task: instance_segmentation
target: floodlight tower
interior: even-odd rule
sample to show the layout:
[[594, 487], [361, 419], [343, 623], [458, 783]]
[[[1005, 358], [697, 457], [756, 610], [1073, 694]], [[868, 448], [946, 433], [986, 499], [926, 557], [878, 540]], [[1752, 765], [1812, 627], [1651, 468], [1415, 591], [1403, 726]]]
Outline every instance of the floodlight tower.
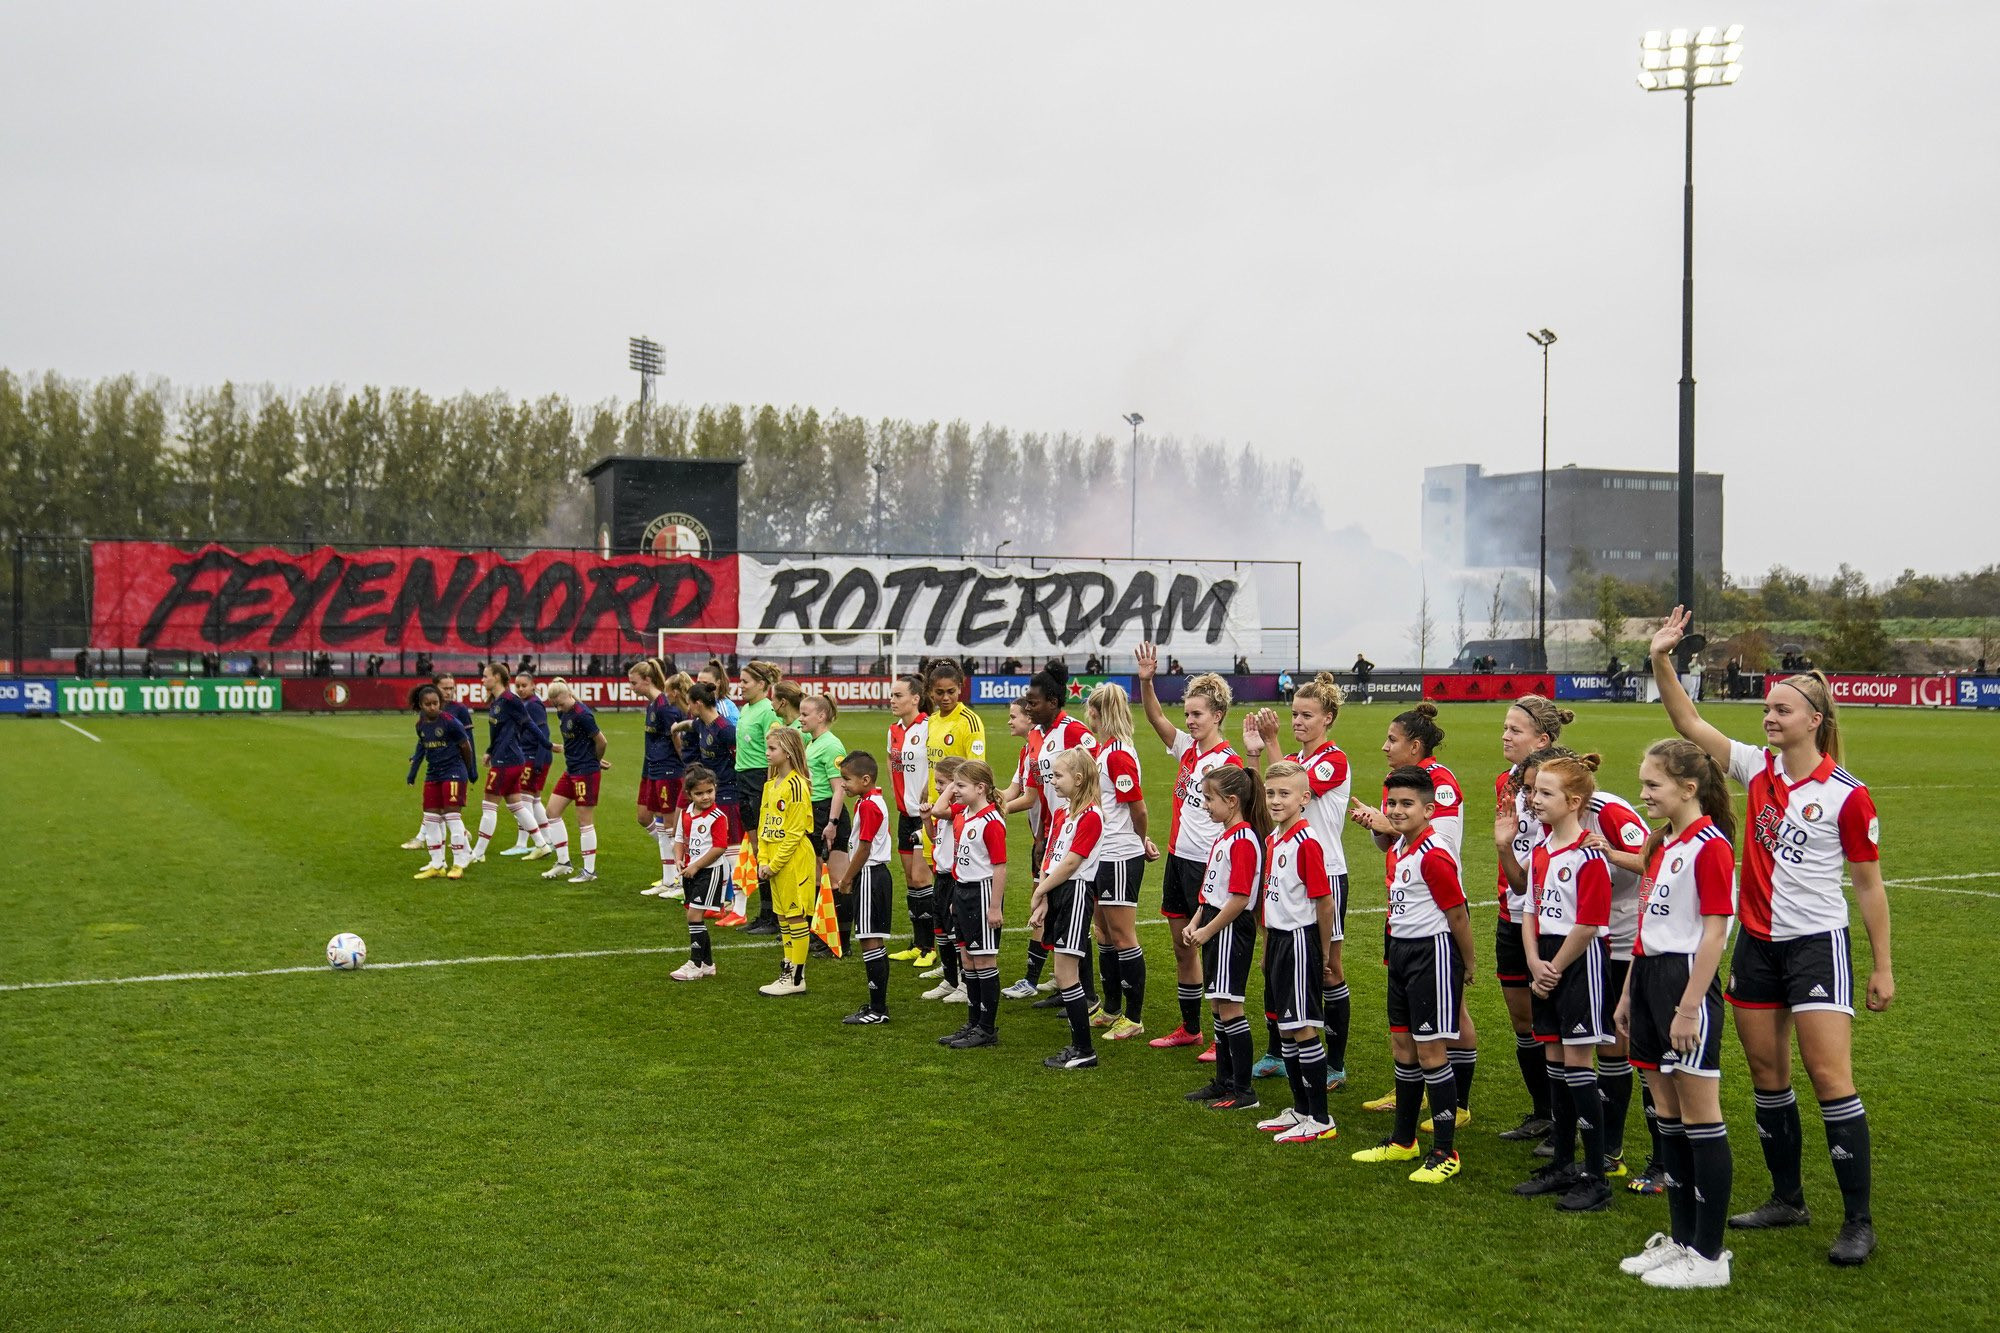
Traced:
[[1145, 419], [1139, 412], [1125, 413], [1123, 419], [1132, 427], [1132, 436], [1130, 476], [1131, 510], [1129, 557], [1136, 557], [1137, 476], [1137, 454], [1139, 438], [1139, 430]]
[[[1642, 69], [1637, 78], [1643, 90], [1684, 93], [1685, 120], [1682, 312], [1682, 366], [1679, 384], [1678, 537], [1677, 595], [1692, 616], [1695, 608], [1694, 540], [1695, 516], [1693, 329], [1693, 244], [1694, 230], [1693, 143], [1695, 96], [1698, 89], [1732, 86], [1740, 78], [1743, 26], [1736, 23], [1724, 29], [1705, 27], [1691, 34], [1689, 29], [1647, 32], [1642, 41]], [[1701, 636], [1690, 634], [1684, 641], [1682, 664], [1701, 646]]]
[[1558, 339], [1552, 330], [1545, 328], [1538, 331], [1527, 331], [1527, 336], [1538, 345], [1542, 354], [1542, 405], [1540, 483], [1540, 515], [1537, 598], [1537, 639], [1542, 657], [1541, 667], [1546, 668], [1547, 502], [1549, 404], [1549, 347]]
[[640, 410], [642, 417], [649, 414], [654, 400], [655, 381], [663, 366], [662, 347], [649, 337], [637, 336], [628, 339], [628, 365], [631, 370], [639, 372], [641, 377]]

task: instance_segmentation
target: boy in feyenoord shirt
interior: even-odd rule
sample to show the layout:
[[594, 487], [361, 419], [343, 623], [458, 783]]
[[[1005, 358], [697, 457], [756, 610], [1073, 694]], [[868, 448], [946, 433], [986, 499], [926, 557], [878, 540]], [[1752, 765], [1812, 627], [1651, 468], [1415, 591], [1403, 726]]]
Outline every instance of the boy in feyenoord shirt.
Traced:
[[1254, 906], [1262, 890], [1263, 859], [1271, 824], [1261, 779], [1252, 769], [1219, 764], [1201, 782], [1207, 816], [1220, 830], [1212, 845], [1201, 885], [1199, 916], [1181, 927], [1181, 942], [1201, 952], [1205, 993], [1216, 1019], [1215, 1075], [1211, 1082], [1187, 1095], [1187, 1100], [1205, 1102], [1214, 1110], [1252, 1109], [1259, 1105], [1251, 1075], [1253, 1043], [1243, 1004], [1256, 940]]
[[1283, 1143], [1308, 1143], [1336, 1137], [1337, 1130], [1327, 1107], [1327, 1053], [1323, 1043], [1325, 982], [1334, 975], [1330, 959], [1341, 938], [1340, 888], [1322, 837], [1305, 813], [1312, 798], [1310, 770], [1288, 760], [1272, 764], [1265, 773], [1266, 795], [1274, 828], [1266, 843], [1264, 991], [1268, 1019], [1280, 1029], [1280, 1052], [1292, 1089], [1293, 1106], [1257, 1125]]
[[1099, 806], [1097, 762], [1087, 748], [1076, 747], [1058, 754], [1043, 784], [1059, 798], [1051, 817], [1042, 873], [1033, 894], [1028, 926], [1041, 931], [1054, 955], [1057, 993], [1069, 1021], [1070, 1041], [1060, 1052], [1044, 1061], [1046, 1068], [1070, 1070], [1097, 1067], [1097, 1058], [1091, 1038], [1090, 1009], [1080, 970], [1089, 955], [1096, 877], [1103, 839], [1103, 818]]
[[730, 828], [726, 814], [716, 802], [717, 786], [715, 775], [699, 764], [687, 766], [680, 780], [685, 804], [679, 811], [673, 842], [679, 881], [683, 886], [690, 941], [690, 959], [669, 975], [676, 981], [691, 981], [716, 976], [707, 920], [728, 907], [732, 888], [729, 868], [723, 859], [730, 845]]
[[[1558, 1208], [1573, 1212], [1605, 1210], [1612, 1199], [1605, 1172], [1603, 1100], [1594, 1063], [1597, 1048], [1612, 1043], [1605, 934], [1610, 918], [1612, 889], [1609, 866], [1602, 853], [1588, 845], [1581, 817], [1594, 790], [1598, 756], [1546, 758], [1536, 770], [1531, 807], [1548, 834], [1534, 850], [1531, 871], [1531, 908], [1523, 932], [1537, 1037], [1551, 1050], [1551, 1068], [1562, 1076], [1552, 1087], [1555, 1118], [1553, 1160], [1514, 1189], [1522, 1197], [1559, 1193]], [[1580, 1170], [1574, 1159], [1580, 1137], [1584, 1159]]]
[[[419, 686], [411, 698], [420, 715], [416, 724], [417, 742], [405, 783], [414, 785], [420, 765], [426, 770], [422, 796], [422, 835], [429, 854], [429, 865], [415, 874], [414, 879], [461, 878], [470, 854], [461, 815], [469, 780], [476, 767], [470, 734], [455, 718], [445, 713], [442, 691], [435, 685]], [[448, 834], [454, 863], [447, 869], [445, 853]]]
[[923, 685], [919, 676], [907, 675], [896, 678], [890, 689], [891, 724], [888, 730], [887, 755], [891, 773], [897, 852], [905, 873], [907, 907], [912, 927], [913, 946], [889, 955], [891, 962], [909, 962], [920, 971], [937, 965], [934, 879], [921, 810], [929, 794], [928, 714], [924, 712]]
[[1447, 1046], [1457, 1033], [1465, 986], [1471, 982], [1474, 966], [1472, 936], [1457, 861], [1431, 826], [1436, 786], [1427, 770], [1409, 765], [1393, 770], [1385, 781], [1382, 817], [1397, 833], [1388, 888], [1388, 1016], [1396, 1080], [1395, 1125], [1391, 1135], [1375, 1147], [1352, 1154], [1359, 1162], [1392, 1162], [1418, 1159], [1417, 1122], [1427, 1088], [1435, 1143], [1409, 1178], [1416, 1183], [1440, 1184], [1458, 1173], [1461, 1163], [1455, 1147], [1457, 1084]]
[[[1032, 801], [1039, 815], [1036, 825], [1040, 832], [1035, 842], [1036, 864], [1042, 863], [1058, 803], [1051, 782], [1056, 757], [1069, 749], [1088, 750], [1094, 741], [1086, 725], [1065, 712], [1066, 685], [1055, 672], [1043, 670], [1030, 679], [1021, 703], [1033, 726], [1023, 752], [1028, 761], [1024, 774], [1026, 790], [1021, 801]], [[1038, 991], [1041, 974], [1053, 946], [1042, 934], [1031, 936], [1025, 977], [1002, 993], [1014, 998], [1032, 998]], [[1083, 986], [1088, 996], [1095, 990], [1089, 955], [1084, 955]], [[1036, 1007], [1063, 1007], [1059, 996], [1038, 1001]]]
[[967, 761], [955, 755], [942, 758], [932, 770], [932, 784], [937, 794], [920, 808], [927, 827], [933, 876], [938, 966], [919, 975], [921, 979], [938, 979], [938, 985], [920, 995], [920, 999], [969, 1004], [968, 988], [963, 984], [954, 917], [956, 882], [953, 876], [957, 827], [963, 822], [963, 811], [952, 798], [957, 770]]
[[868, 1003], [841, 1020], [846, 1025], [878, 1025], [889, 1021], [886, 1000], [890, 968], [885, 944], [890, 930], [892, 881], [889, 865], [892, 840], [886, 800], [877, 784], [878, 766], [874, 756], [862, 750], [846, 754], [840, 762], [840, 777], [852, 811], [846, 870], [835, 892], [854, 895], [854, 935], [859, 941], [867, 977]]

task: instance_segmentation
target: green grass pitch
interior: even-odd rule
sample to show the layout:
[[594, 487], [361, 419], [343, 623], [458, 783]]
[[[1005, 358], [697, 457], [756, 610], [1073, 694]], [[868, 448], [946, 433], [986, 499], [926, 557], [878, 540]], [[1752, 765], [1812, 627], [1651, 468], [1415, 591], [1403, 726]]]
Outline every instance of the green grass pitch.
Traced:
[[[716, 982], [670, 983], [686, 934], [679, 907], [637, 895], [654, 868], [632, 813], [640, 719], [606, 713], [613, 744], [599, 884], [569, 888], [497, 857], [458, 883], [412, 883], [416, 796], [401, 783], [412, 730], [402, 717], [95, 720], [98, 744], [52, 721], [0, 724], [8, 759], [0, 984], [315, 965], [336, 930], [363, 934], [373, 964], [660, 946], [677, 952], [0, 992], [0, 1325], [10, 1329], [278, 1327], [1213, 1328], [1628, 1326], [1824, 1329], [1983, 1326], [2000, 1279], [1986, 1246], [2000, 1205], [1992, 1151], [2000, 916], [2000, 714], [1848, 710], [1849, 767], [1875, 787], [1893, 904], [1899, 995], [1890, 1012], [1857, 1019], [1856, 1075], [1873, 1120], [1880, 1252], [1864, 1269], [1832, 1270], [1823, 1257], [1841, 1211], [1802, 1071], [1810, 1230], [1732, 1236], [1736, 1284], [1725, 1292], [1654, 1293], [1614, 1268], [1665, 1220], [1665, 1201], [1620, 1193], [1610, 1214], [1569, 1218], [1507, 1192], [1532, 1164], [1525, 1149], [1493, 1138], [1526, 1109], [1499, 991], [1490, 978], [1492, 852], [1478, 817], [1497, 762], [1498, 708], [1448, 708], [1445, 758], [1474, 796], [1466, 846], [1482, 977], [1469, 996], [1485, 1045], [1459, 1179], [1434, 1189], [1347, 1159], [1387, 1129], [1358, 1103], [1388, 1088], [1373, 847], [1351, 829], [1353, 1036], [1337, 1143], [1279, 1148], [1249, 1124], [1181, 1101], [1206, 1075], [1188, 1052], [1106, 1043], [1100, 1070], [1058, 1075], [1040, 1067], [1064, 1035], [1060, 1016], [1004, 1000], [998, 1049], [956, 1054], [932, 1044], [963, 1012], [919, 1001], [913, 972], [898, 964], [886, 1028], [840, 1027], [865, 992], [858, 959], [812, 965], [805, 998], [760, 998], [777, 954], [722, 931]], [[1605, 754], [1607, 787], [1634, 796], [1639, 751], [1666, 728], [1657, 709], [1594, 705], [1564, 739]], [[1761, 1200], [1766, 1183], [1733, 1029], [1724, 1047], [1738, 1208]], [[1386, 706], [1347, 708], [1335, 732], [1355, 760], [1357, 793], [1374, 798]], [[1150, 1031], [1172, 1027], [1172, 963], [1163, 927], [1147, 927]], [[1169, 765], [1149, 733], [1140, 741], [1155, 829], [1163, 832]], [[849, 747], [880, 749], [884, 717], [854, 711], [839, 723]], [[1708, 712], [1733, 736], [1756, 739], [1757, 712], [1742, 705]], [[996, 709], [987, 719], [996, 769], [1011, 772], [1015, 744]], [[1026, 939], [1004, 939], [1003, 982], [1019, 976]], [[1626, 1148], [1644, 1158], [1644, 1122], [1634, 1105]], [[1158, 868], [1150, 869], [1141, 918], [1157, 916]], [[1007, 896], [1017, 924], [1028, 896], [1018, 879]]]

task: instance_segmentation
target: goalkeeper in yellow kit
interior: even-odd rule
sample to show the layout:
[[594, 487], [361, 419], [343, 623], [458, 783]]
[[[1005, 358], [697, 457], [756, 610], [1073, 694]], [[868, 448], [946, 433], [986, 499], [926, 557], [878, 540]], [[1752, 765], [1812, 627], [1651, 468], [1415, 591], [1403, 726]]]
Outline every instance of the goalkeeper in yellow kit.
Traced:
[[813, 830], [813, 807], [806, 775], [805, 743], [799, 732], [787, 727], [773, 727], [767, 736], [768, 774], [762, 796], [757, 835], [758, 875], [779, 922], [784, 958], [780, 978], [759, 988], [762, 994], [776, 996], [805, 993], [804, 971], [809, 945], [809, 923], [817, 892], [815, 856], [808, 839]]

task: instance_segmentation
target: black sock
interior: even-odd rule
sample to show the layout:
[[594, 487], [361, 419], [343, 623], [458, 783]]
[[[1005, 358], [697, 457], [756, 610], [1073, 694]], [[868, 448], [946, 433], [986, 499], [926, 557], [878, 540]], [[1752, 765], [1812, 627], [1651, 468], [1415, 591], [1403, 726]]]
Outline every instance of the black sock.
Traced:
[[711, 943], [707, 926], [703, 921], [689, 924], [690, 948], [691, 961], [699, 965], [707, 965], [711, 960]]
[[1217, 1018], [1216, 1024], [1215, 1059], [1213, 1067], [1215, 1072], [1212, 1081], [1216, 1086], [1229, 1091], [1234, 1088], [1234, 1076], [1232, 1051], [1226, 1037], [1226, 1021]]
[[1572, 1098], [1564, 1067], [1551, 1063], [1548, 1067], [1549, 1090], [1551, 1103], [1553, 1154], [1551, 1161], [1556, 1165], [1571, 1165], [1575, 1162], [1577, 1143], [1576, 1105]]
[[1445, 1065], [1423, 1071], [1432, 1117], [1433, 1142], [1435, 1150], [1446, 1153], [1455, 1152], [1458, 1079], [1453, 1065], [1448, 1061]]
[[1276, 1020], [1267, 1017], [1266, 1026], [1267, 1047], [1266, 1054], [1270, 1056], [1281, 1056], [1283, 1042]]
[[1649, 1161], [1660, 1162], [1664, 1160], [1660, 1134], [1658, 1114], [1650, 1086], [1641, 1080], [1642, 1108], [1649, 1135]]
[[1060, 993], [1069, 1023], [1071, 1036], [1070, 1043], [1079, 1053], [1093, 1053], [1089, 1017], [1089, 1006], [1085, 990], [1080, 983], [1061, 989]]
[[942, 978], [947, 984], [956, 987], [962, 984], [963, 975], [960, 955], [955, 941], [947, 936], [939, 941], [940, 963], [943, 969]]
[[905, 897], [912, 925], [913, 945], [921, 952], [927, 953], [934, 950], [936, 933], [933, 915], [934, 893], [930, 888], [911, 890]]
[[1604, 1100], [1603, 1135], [1606, 1154], [1612, 1158], [1622, 1157], [1624, 1134], [1634, 1080], [1633, 1068], [1626, 1058], [1607, 1059], [1600, 1057], [1597, 1072], [1598, 1082]]
[[997, 966], [987, 966], [982, 970], [981, 978], [983, 1017], [983, 1027], [990, 1032], [997, 1032], [997, 1014], [999, 1010], [1000, 986]]
[[1182, 1028], [1197, 1037], [1202, 1034], [1201, 1011], [1202, 986], [1198, 983], [1178, 983], [1177, 988]]
[[1691, 1146], [1683, 1125], [1678, 1119], [1663, 1117], [1657, 1121], [1661, 1150], [1660, 1163], [1670, 1219], [1668, 1236], [1677, 1243], [1687, 1245], [1692, 1243], [1695, 1231], [1695, 1192]]
[[1771, 1176], [1773, 1197], [1795, 1206], [1802, 1206], [1804, 1201], [1801, 1180], [1802, 1134], [1795, 1094], [1790, 1087], [1774, 1091], [1754, 1090], [1755, 1120], [1767, 1168]]
[[1595, 1070], [1589, 1067], [1573, 1067], [1568, 1070], [1569, 1093], [1574, 1107], [1574, 1119], [1582, 1149], [1584, 1168], [1589, 1175], [1602, 1178], [1605, 1174], [1604, 1115], [1603, 1101]]
[[1687, 1124], [1683, 1127], [1691, 1162], [1693, 1205], [1692, 1245], [1703, 1256], [1712, 1260], [1720, 1258], [1733, 1178], [1733, 1159], [1725, 1125], [1719, 1123]]
[[1423, 1071], [1420, 1066], [1397, 1061], [1394, 1066], [1396, 1105], [1392, 1141], [1400, 1145], [1415, 1144], [1425, 1086]]
[[1299, 1048], [1296, 1042], [1289, 1038], [1281, 1040], [1280, 1056], [1284, 1063], [1293, 1099], [1293, 1109], [1299, 1116], [1309, 1116], [1309, 1099], [1303, 1080]]
[[1097, 948], [1098, 968], [1102, 981], [1102, 1007], [1107, 1014], [1116, 1017], [1123, 1013], [1123, 986], [1120, 951], [1114, 944], [1102, 943]]
[[1094, 952], [1086, 941], [1083, 952], [1078, 961], [1079, 973], [1079, 982], [1085, 993], [1087, 1006], [1093, 1006], [1099, 1002], [1097, 991]]
[[1819, 1103], [1835, 1176], [1842, 1194], [1846, 1221], [1871, 1221], [1870, 1198], [1872, 1170], [1870, 1129], [1863, 1104], [1857, 1095]]
[[1516, 1034], [1517, 1058], [1525, 1085], [1530, 1093], [1534, 1118], [1547, 1119], [1551, 1117], [1551, 1085], [1548, 1065], [1542, 1053], [1542, 1044], [1531, 1035]]
[[1449, 1065], [1455, 1077], [1455, 1109], [1469, 1110], [1471, 1089], [1476, 1071], [1478, 1053], [1475, 1048], [1450, 1048], [1447, 1053]]
[[1146, 981], [1146, 962], [1143, 950], [1136, 946], [1119, 950], [1119, 973], [1124, 994], [1123, 1014], [1132, 1023], [1141, 1023]]
[[1031, 983], [1038, 985], [1049, 953], [1048, 947], [1042, 940], [1034, 939], [1029, 942], [1025, 978]]
[[1251, 1091], [1254, 1043], [1249, 1023], [1246, 1017], [1240, 1016], [1227, 1022], [1224, 1027], [1231, 1058], [1234, 1087], [1239, 1093], [1247, 1093]]
[[879, 1013], [887, 1013], [886, 999], [890, 970], [886, 946], [879, 941], [863, 949], [862, 956], [866, 970], [869, 1001], [868, 1007]]
[[1323, 1123], [1329, 1123], [1331, 1118], [1328, 1112], [1326, 1087], [1328, 1064], [1325, 1047], [1318, 1038], [1309, 1038], [1297, 1046], [1300, 1075], [1312, 1117]]
[[1344, 1075], [1351, 1018], [1351, 997], [1347, 984], [1343, 983], [1323, 992], [1323, 1009], [1326, 1026], [1324, 1044], [1326, 1062], [1332, 1071]]

